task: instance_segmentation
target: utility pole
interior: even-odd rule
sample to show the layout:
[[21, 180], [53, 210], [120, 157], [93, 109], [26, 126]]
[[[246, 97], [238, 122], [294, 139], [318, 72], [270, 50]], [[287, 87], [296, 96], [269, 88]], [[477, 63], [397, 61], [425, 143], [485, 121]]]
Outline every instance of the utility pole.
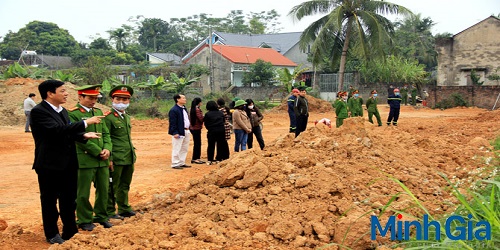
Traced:
[[214, 74], [213, 55], [212, 36], [212, 31], [210, 25], [209, 27], [209, 57], [210, 55], [209, 62], [209, 71], [210, 69], [209, 81], [211, 93], [214, 93], [215, 88], [214, 85], [214, 78], [213, 74]]

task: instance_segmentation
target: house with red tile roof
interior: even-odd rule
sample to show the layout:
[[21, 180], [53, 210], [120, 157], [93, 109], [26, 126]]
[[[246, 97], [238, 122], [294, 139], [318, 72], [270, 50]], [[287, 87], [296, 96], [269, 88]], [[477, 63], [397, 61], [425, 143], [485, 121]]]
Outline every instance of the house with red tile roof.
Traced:
[[[207, 76], [203, 76], [200, 82], [204, 93], [224, 91], [231, 86], [239, 87], [243, 85], [242, 81], [244, 72], [249, 70], [249, 66], [254, 63], [259, 59], [271, 63], [277, 69], [286, 68], [292, 71], [298, 65], [272, 48], [264, 48], [221, 45], [216, 44], [211, 46], [207, 45], [199, 47], [198, 50], [194, 51], [191, 56], [184, 61], [185, 64], [197, 64], [209, 67], [212, 65], [213, 78], [212, 80]], [[213, 82], [213, 86], [210, 86], [211, 82]]]

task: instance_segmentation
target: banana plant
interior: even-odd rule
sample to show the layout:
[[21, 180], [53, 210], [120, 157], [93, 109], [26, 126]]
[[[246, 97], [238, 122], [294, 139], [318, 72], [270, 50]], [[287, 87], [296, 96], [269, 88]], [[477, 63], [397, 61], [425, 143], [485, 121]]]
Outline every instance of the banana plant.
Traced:
[[166, 89], [171, 92], [178, 93], [184, 93], [189, 89], [187, 89], [191, 84], [196, 82], [200, 80], [200, 77], [197, 77], [189, 79], [182, 77], [178, 77], [178, 75], [177, 74], [172, 72], [171, 74], [170, 72], [170, 80], [167, 84]]
[[167, 90], [168, 88], [168, 82], [164, 80], [166, 79], [162, 76], [157, 77], [153, 75], [150, 75], [147, 82], [138, 83], [137, 86], [138, 87], [149, 89], [151, 92], [151, 97], [158, 99], [157, 93], [161, 90]]
[[[292, 73], [291, 74], [289, 70], [285, 68], [281, 69], [283, 70], [278, 71], [278, 78], [277, 80], [281, 82], [283, 84], [284, 88], [287, 93], [291, 92], [291, 91], [294, 86], [294, 81], [299, 78], [300, 75], [304, 72], [308, 70], [308, 68], [302, 68], [302, 64], [298, 65], [300, 66], [295, 67]], [[295, 84], [295, 86], [300, 86], [300, 82], [299, 84]]]

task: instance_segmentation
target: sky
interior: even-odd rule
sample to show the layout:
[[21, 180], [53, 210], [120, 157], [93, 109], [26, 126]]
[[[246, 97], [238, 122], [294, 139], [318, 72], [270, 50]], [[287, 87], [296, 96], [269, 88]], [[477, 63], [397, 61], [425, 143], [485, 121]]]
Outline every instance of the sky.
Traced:
[[[275, 9], [281, 16], [279, 20], [283, 28], [280, 32], [294, 32], [301, 31], [321, 16], [307, 17], [300, 21], [294, 20], [288, 14], [292, 7], [304, 2], [304, 0], [188, 0], [177, 1], [169, 0], [164, 1], [158, 0], [127, 1], [121, 0], [88, 0], [84, 1], [62, 0], [0, 0], [0, 36], [6, 35], [10, 31], [16, 32], [32, 21], [51, 22], [66, 30], [79, 42], [89, 43], [94, 39], [100, 37], [109, 38], [107, 30], [119, 28], [123, 24], [130, 24], [127, 20], [132, 16], [142, 15], [147, 18], [159, 18], [168, 22], [171, 18], [181, 18], [203, 13], [210, 14], [214, 17], [226, 17], [231, 10], [243, 10], [247, 14]], [[420, 13], [422, 18], [430, 17], [434, 21], [435, 25], [432, 30], [433, 34], [449, 32], [455, 34], [492, 15], [500, 15], [500, 0], [390, 0], [390, 2], [404, 6], [416, 14]], [[393, 16], [388, 18], [394, 21], [398, 18]]]

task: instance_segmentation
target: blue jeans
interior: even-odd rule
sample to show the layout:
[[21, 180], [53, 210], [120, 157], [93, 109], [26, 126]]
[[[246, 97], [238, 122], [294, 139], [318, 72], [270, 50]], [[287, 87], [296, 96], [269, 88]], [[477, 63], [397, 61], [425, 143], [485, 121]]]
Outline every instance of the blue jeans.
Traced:
[[240, 145], [241, 147], [241, 151], [246, 150], [246, 146], [248, 138], [248, 135], [245, 130], [240, 129], [236, 129], [234, 130], [235, 138], [235, 149], [234, 147], [235, 152], [239, 152], [240, 150]]

